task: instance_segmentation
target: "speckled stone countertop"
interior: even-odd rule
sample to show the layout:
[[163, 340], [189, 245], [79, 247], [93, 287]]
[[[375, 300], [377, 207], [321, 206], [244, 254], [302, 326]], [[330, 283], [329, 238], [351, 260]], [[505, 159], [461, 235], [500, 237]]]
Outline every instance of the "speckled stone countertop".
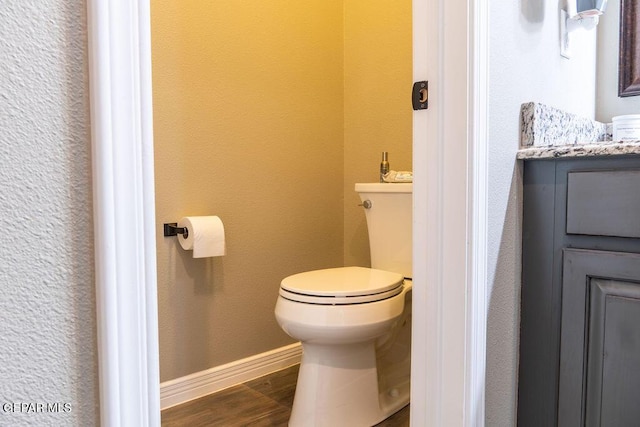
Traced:
[[542, 159], [572, 157], [614, 156], [621, 155], [640, 154], [640, 141], [631, 141], [619, 142], [605, 141], [596, 143], [563, 145], [540, 147], [533, 147], [520, 149], [517, 154], [517, 159], [521, 160], [528, 159]]
[[539, 103], [530, 102], [521, 105], [520, 122], [521, 132], [520, 149], [517, 154], [517, 159], [541, 159], [575, 157], [612, 156], [640, 154], [640, 141], [611, 141], [611, 136], [606, 124], [582, 117]]
[[607, 140], [607, 124], [582, 117], [539, 103], [530, 102], [522, 104], [520, 114], [520, 127], [521, 131], [520, 144], [521, 148], [545, 146], [544, 147], [560, 145], [603, 141]]

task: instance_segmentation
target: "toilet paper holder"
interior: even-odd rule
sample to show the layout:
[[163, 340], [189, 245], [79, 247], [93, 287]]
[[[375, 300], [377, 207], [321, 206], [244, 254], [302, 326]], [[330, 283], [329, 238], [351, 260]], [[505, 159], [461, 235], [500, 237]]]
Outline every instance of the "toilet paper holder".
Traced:
[[189, 236], [189, 232], [187, 227], [177, 227], [177, 223], [165, 223], [164, 226], [164, 235], [165, 237], [170, 236], [175, 236], [178, 234], [182, 234], [185, 239]]

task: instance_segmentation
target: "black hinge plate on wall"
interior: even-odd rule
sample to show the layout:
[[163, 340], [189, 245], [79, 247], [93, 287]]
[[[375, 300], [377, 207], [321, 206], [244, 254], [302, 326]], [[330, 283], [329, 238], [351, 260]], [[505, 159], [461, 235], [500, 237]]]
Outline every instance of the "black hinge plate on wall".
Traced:
[[414, 110], [422, 110], [428, 108], [428, 81], [420, 81], [414, 83], [412, 93], [412, 104]]

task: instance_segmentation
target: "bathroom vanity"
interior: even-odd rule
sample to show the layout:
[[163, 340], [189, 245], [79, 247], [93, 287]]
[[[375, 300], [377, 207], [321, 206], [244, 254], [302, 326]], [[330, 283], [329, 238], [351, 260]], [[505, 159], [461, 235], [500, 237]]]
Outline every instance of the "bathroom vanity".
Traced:
[[523, 161], [523, 259], [517, 417], [519, 427], [600, 425], [619, 426], [638, 425], [640, 418], [640, 282], [640, 143], [621, 144], [606, 145], [578, 146], [521, 150], [519, 156]]

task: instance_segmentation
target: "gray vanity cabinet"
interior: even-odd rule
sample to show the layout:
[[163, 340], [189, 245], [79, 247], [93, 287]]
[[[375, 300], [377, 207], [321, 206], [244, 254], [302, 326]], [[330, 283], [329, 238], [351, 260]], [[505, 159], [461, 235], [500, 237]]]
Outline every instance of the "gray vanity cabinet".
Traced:
[[523, 264], [518, 391], [518, 427], [575, 426], [640, 426], [640, 156], [617, 157], [528, 160], [524, 162], [523, 189]]

